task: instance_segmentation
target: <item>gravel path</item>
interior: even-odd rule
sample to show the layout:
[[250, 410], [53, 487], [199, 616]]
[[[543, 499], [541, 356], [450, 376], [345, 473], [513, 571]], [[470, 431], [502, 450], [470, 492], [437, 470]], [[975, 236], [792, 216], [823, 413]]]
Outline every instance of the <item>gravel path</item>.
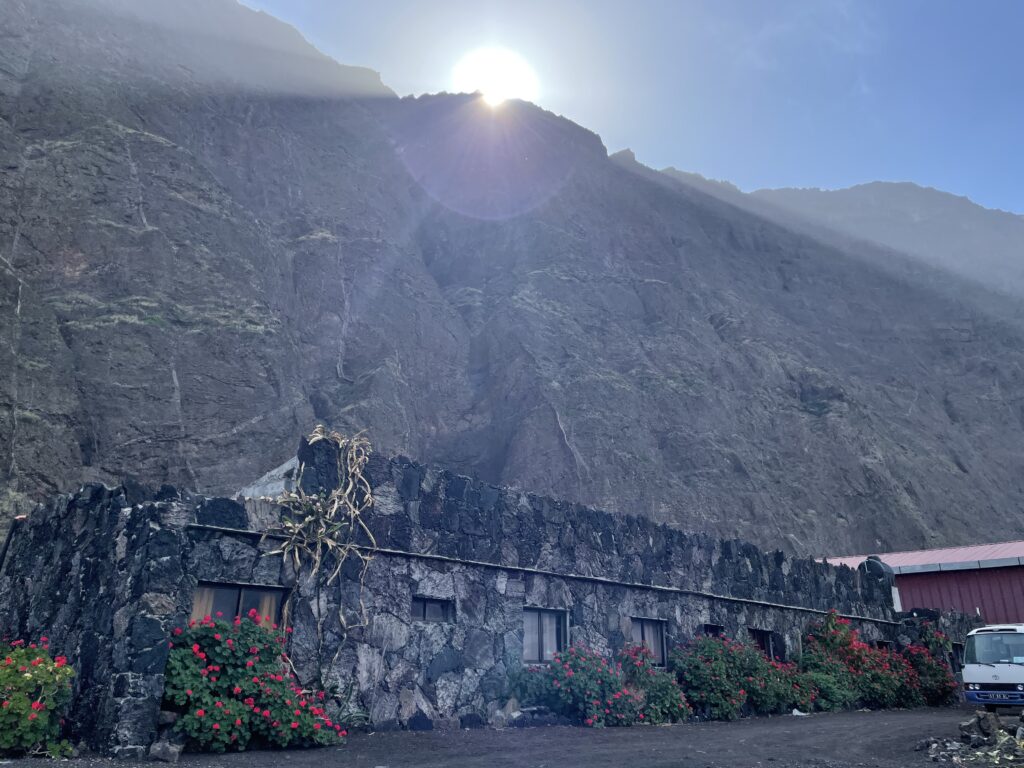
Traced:
[[[957, 724], [968, 717], [969, 709], [924, 709], [892, 712], [856, 712], [798, 717], [757, 718], [730, 723], [708, 723], [598, 730], [563, 727], [522, 729], [355, 734], [344, 747], [284, 752], [252, 752], [220, 756], [186, 755], [180, 764], [186, 768], [279, 768], [381, 768], [623, 768], [750, 768], [754, 766], [841, 768], [896, 768], [932, 765], [922, 753], [913, 752], [914, 745], [925, 736], [957, 736]], [[83, 758], [69, 762], [75, 768], [101, 765], [128, 766], [133, 764], [93, 758]], [[37, 768], [44, 763], [35, 760], [6, 762], [13, 768]]]

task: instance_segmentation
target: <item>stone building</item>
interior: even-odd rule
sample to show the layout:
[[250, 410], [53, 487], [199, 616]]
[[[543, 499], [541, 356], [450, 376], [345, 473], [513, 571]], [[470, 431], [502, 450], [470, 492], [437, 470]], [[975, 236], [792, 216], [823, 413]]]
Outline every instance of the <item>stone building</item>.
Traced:
[[[799, 652], [801, 633], [809, 622], [833, 608], [849, 618], [869, 641], [890, 641], [899, 634], [887, 587], [853, 570], [761, 551], [749, 544], [680, 531], [639, 517], [613, 514], [487, 484], [398, 458], [372, 457], [367, 470], [376, 502], [365, 518], [377, 542], [362, 588], [368, 622], [339, 646], [340, 634], [327, 632], [327, 642], [337, 654], [327, 677], [341, 687], [350, 684], [356, 701], [376, 727], [449, 727], [487, 722], [507, 699], [509, 675], [524, 664], [542, 663], [570, 643], [613, 652], [628, 642], [645, 642], [660, 659], [675, 645], [704, 632], [753, 640], [778, 657]], [[263, 534], [279, 513], [268, 501], [198, 498], [165, 487], [155, 494], [130, 486], [112, 489], [90, 484], [74, 495], [56, 497], [12, 528], [0, 566], [0, 633], [7, 636], [50, 635], [52, 646], [72, 659], [79, 672], [70, 719], [74, 732], [96, 750], [122, 756], [142, 756], [156, 739], [168, 638], [173, 627], [212, 610], [278, 612], [295, 587], [296, 575]], [[315, 618], [307, 600], [290, 601], [291, 655], [301, 676], [312, 672]], [[331, 464], [304, 442], [302, 483], [312, 489], [330, 483], [317, 468]], [[327, 603], [350, 600], [358, 584], [343, 576]]]

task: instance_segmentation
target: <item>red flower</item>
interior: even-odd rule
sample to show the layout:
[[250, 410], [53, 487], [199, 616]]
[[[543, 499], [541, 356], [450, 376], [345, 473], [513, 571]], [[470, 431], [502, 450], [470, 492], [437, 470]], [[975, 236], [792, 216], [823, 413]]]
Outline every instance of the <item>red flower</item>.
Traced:
[[213, 730], [218, 730], [220, 729], [220, 725], [218, 723], [214, 723], [212, 726]]
[[201, 718], [205, 716], [205, 710], [201, 709], [199, 709], [195, 712], [196, 716]]
[[292, 729], [296, 729], [299, 727], [299, 723], [294, 721], [291, 723], [291, 727]]

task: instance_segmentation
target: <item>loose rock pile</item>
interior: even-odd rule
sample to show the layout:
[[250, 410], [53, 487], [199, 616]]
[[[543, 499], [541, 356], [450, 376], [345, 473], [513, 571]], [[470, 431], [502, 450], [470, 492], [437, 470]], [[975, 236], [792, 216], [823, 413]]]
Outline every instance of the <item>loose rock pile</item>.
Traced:
[[956, 765], [973, 765], [1024, 766], [1024, 710], [1018, 718], [1000, 718], [997, 714], [978, 710], [970, 719], [960, 724], [960, 739], [934, 738], [924, 739], [914, 748], [918, 751], [926, 751], [933, 762], [947, 762]]

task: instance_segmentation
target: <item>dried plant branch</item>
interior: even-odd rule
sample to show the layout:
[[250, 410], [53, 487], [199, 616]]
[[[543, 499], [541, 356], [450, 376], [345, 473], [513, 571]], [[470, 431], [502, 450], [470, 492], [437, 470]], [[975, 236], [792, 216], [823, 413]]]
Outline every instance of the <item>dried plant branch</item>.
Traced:
[[[294, 490], [285, 492], [275, 500], [284, 509], [280, 528], [266, 531], [264, 541], [269, 535], [281, 539], [279, 546], [266, 554], [280, 555], [294, 567], [297, 587], [286, 602], [284, 616], [286, 623], [294, 596], [311, 599], [316, 619], [317, 665], [318, 685], [326, 691], [325, 672], [333, 668], [351, 631], [367, 624], [367, 612], [363, 595], [367, 569], [377, 547], [376, 540], [362, 516], [373, 504], [372, 489], [364, 474], [372, 449], [368, 440], [361, 432], [349, 438], [335, 431], [329, 432], [319, 424], [307, 440], [311, 445], [324, 440], [332, 442], [337, 448], [337, 484], [333, 491], [308, 494], [302, 488], [303, 464], [299, 466]], [[331, 611], [325, 610], [321, 598], [338, 580], [351, 558], [358, 560], [358, 603], [347, 610], [340, 596], [336, 616], [341, 639], [328, 664], [324, 664], [326, 625]], [[313, 595], [301, 595], [303, 583], [311, 587]]]

